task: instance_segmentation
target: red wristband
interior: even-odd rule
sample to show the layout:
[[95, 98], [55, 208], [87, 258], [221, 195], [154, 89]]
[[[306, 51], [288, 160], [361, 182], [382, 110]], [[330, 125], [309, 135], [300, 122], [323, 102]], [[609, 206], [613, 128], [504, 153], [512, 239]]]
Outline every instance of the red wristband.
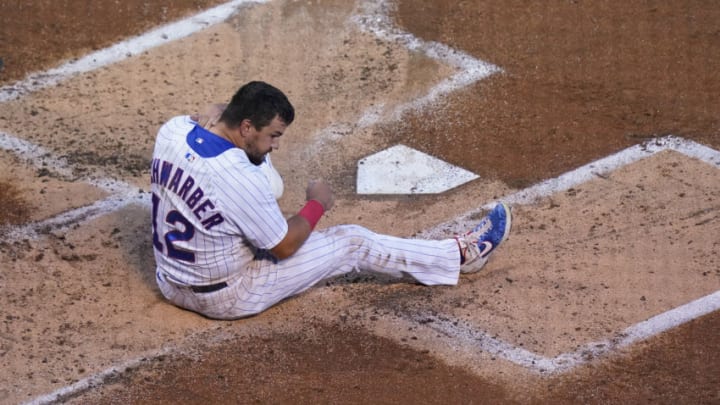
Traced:
[[323, 205], [319, 201], [315, 200], [309, 200], [305, 205], [298, 213], [298, 215], [304, 217], [308, 222], [313, 230], [319, 221], [325, 211]]

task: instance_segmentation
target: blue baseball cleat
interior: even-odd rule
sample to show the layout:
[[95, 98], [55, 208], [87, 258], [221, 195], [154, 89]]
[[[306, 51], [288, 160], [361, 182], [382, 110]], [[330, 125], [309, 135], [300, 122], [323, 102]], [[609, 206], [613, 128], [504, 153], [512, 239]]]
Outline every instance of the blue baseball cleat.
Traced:
[[493, 209], [474, 229], [463, 236], [456, 237], [460, 248], [461, 256], [461, 273], [467, 274], [478, 272], [486, 263], [491, 253], [507, 238], [511, 228], [512, 221], [510, 208], [505, 203], [499, 203]]

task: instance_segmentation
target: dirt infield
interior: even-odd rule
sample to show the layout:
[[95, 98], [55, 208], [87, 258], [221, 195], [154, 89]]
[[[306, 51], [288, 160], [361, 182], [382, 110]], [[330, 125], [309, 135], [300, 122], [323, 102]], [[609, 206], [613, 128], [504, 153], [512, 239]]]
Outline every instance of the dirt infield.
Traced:
[[[720, 185], [716, 150], [720, 149], [720, 8], [708, 2], [687, 0], [667, 3], [554, 1], [547, 3], [468, 1], [275, 1], [242, 5], [224, 21], [185, 37], [135, 53], [117, 62], [0, 101], [0, 213], [2, 266], [0, 273], [0, 403], [446, 403], [720, 403], [720, 312], [701, 308], [717, 301], [720, 284]], [[149, 161], [156, 129], [167, 119], [228, 98], [240, 83], [254, 79], [268, 80], [287, 92], [299, 115], [273, 159], [286, 183], [281, 209], [294, 214], [304, 198], [304, 184], [312, 174], [327, 178], [339, 194], [336, 208], [323, 219], [321, 226], [350, 222], [400, 236], [453, 233], [461, 216], [477, 217], [483, 205], [502, 198], [516, 198], [514, 234], [481, 274], [462, 278], [457, 287], [429, 288], [367, 274], [333, 280], [251, 319], [218, 323], [170, 306], [155, 287], [147, 198]], [[0, 87], [21, 89], [24, 78], [224, 2], [131, 0], [116, 9], [115, 1], [0, 3]], [[355, 194], [356, 163], [361, 158], [399, 142], [479, 174], [480, 179], [439, 195], [367, 196]], [[546, 184], [550, 191], [526, 203], [521, 196]], [[663, 330], [632, 341], [633, 334], [654, 328]], [[494, 73], [465, 79], [488, 65]]]

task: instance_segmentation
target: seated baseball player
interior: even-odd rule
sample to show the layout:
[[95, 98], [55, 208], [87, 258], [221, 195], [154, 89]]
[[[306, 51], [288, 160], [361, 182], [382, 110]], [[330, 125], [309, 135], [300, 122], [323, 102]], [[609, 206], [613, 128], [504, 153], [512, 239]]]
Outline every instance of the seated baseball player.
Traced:
[[256, 81], [242, 85], [216, 119], [197, 116], [180, 116], [172, 118], [160, 128], [156, 140], [151, 167], [152, 226], [157, 282], [162, 295], [176, 305], [214, 319], [236, 319], [257, 314], [286, 298], [299, 294], [322, 280], [355, 271], [371, 271], [399, 277], [408, 275], [423, 285], [456, 285], [461, 273], [475, 273], [484, 266], [490, 256], [507, 237], [511, 227], [511, 212], [505, 204], [499, 204], [472, 230], [465, 235], [441, 240], [408, 239], [375, 233], [359, 225], [336, 225], [318, 232], [314, 230], [324, 213], [334, 206], [334, 194], [325, 181], [311, 180], [306, 189], [306, 205], [287, 220], [276, 202], [277, 189], [273, 190], [272, 177], [263, 166], [269, 163], [268, 154], [278, 147], [281, 138], [294, 118], [294, 108], [282, 91], [266, 83]]

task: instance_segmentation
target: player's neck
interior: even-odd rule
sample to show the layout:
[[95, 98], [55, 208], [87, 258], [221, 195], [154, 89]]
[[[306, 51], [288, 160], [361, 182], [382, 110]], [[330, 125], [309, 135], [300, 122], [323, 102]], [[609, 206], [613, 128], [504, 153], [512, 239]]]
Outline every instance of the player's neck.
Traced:
[[226, 126], [224, 122], [220, 122], [210, 128], [209, 131], [218, 136], [230, 142], [237, 147], [242, 149], [244, 145], [242, 138], [237, 131], [233, 131]]

